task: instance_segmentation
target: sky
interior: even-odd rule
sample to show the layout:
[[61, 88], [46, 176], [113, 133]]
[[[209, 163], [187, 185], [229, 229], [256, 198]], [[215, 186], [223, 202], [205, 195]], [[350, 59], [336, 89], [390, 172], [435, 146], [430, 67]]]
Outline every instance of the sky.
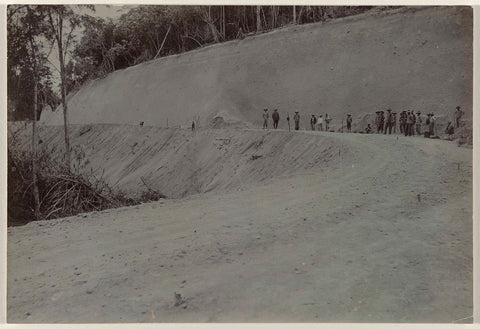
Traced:
[[[86, 14], [97, 17], [107, 19], [117, 20], [121, 15], [125, 13], [132, 8], [139, 6], [137, 5], [94, 5], [95, 9], [95, 13], [90, 10], [83, 9], [79, 9], [75, 8], [74, 10], [79, 13]], [[53, 90], [60, 96], [60, 74], [59, 69], [58, 48], [54, 46], [48, 57], [49, 61], [50, 61], [49, 65], [51, 68], [53, 79], [52, 78], [54, 85]], [[78, 33], [80, 39], [81, 37], [81, 33]], [[67, 54], [67, 63], [69, 59]]]
[[119, 18], [122, 14], [127, 12], [130, 9], [137, 6], [138, 5], [95, 5], [95, 13], [90, 13], [94, 16], [100, 17], [103, 18], [111, 18], [115, 20], [115, 19]]

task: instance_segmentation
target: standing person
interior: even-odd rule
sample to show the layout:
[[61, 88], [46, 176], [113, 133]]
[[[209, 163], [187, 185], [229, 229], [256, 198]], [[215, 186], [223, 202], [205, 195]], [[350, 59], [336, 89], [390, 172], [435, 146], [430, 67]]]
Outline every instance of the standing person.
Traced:
[[461, 109], [460, 106], [458, 106], [456, 107], [455, 116], [456, 128], [458, 128], [460, 127], [461, 117], [462, 117], [464, 113]]
[[263, 129], [268, 129], [268, 117], [269, 119], [268, 109], [264, 109], [263, 118], [264, 120], [263, 125]]
[[329, 114], [325, 114], [325, 131], [327, 131], [328, 133], [329, 129], [329, 124], [331, 120], [328, 115]]
[[405, 136], [410, 136], [410, 131], [412, 123], [412, 120], [411, 111], [407, 111], [406, 114], [406, 115], [405, 134], [404, 132]]
[[406, 118], [405, 117], [405, 111], [402, 111], [400, 114], [399, 122], [399, 126], [400, 134], [404, 134]]
[[396, 114], [398, 113], [394, 112], [392, 113], [393, 117], [392, 115], [392, 121], [393, 133], [396, 134], [397, 119]]
[[421, 117], [421, 112], [419, 111], [417, 111], [416, 129], [416, 133], [419, 135], [422, 135], [421, 128], [423, 120], [422, 115]]
[[375, 126], [376, 124], [377, 129], [377, 133], [381, 132], [380, 131], [380, 111], [376, 111]]
[[433, 112], [431, 115], [429, 125], [429, 129], [430, 137], [435, 136], [436, 136], [436, 119]]
[[385, 120], [384, 111], [380, 111], [380, 132], [381, 134], [384, 130]]
[[315, 127], [317, 120], [314, 114], [312, 114], [310, 123], [311, 125], [311, 130], [314, 131], [315, 129]]
[[351, 128], [352, 120], [351, 114], [347, 114], [346, 125], [347, 123], [347, 131], [350, 132], [351, 132]]
[[317, 126], [320, 131], [323, 131], [323, 124], [324, 120], [322, 114], [320, 114], [317, 121]]
[[411, 128], [410, 135], [413, 136], [415, 135], [415, 131], [416, 117], [414, 112], [412, 109], [411, 113], [412, 119], [412, 123]]
[[[430, 120], [431, 116], [429, 112], [425, 120], [425, 134], [424, 132], [425, 137], [430, 137], [429, 136], [430, 132], [430, 127], [429, 129], [430, 124]], [[428, 133], [428, 136], [427, 135]]]
[[289, 132], [290, 130], [290, 119], [289, 114], [287, 114], [287, 118], [286, 119], [288, 124]]
[[195, 129], [195, 123], [193, 120], [192, 123], [191, 128], [193, 132]]
[[390, 107], [389, 109], [388, 107], [387, 112], [388, 112], [386, 116], [384, 134], [387, 134], [387, 129], [389, 132], [389, 134], [391, 134], [392, 128], [392, 122], [393, 118]]
[[295, 111], [294, 119], [295, 125], [295, 130], [299, 130], [299, 125], [300, 119], [299, 112], [297, 111]]
[[278, 127], [279, 118], [279, 114], [277, 109], [274, 109], [274, 112], [272, 114], [273, 125], [274, 129], [277, 129]]

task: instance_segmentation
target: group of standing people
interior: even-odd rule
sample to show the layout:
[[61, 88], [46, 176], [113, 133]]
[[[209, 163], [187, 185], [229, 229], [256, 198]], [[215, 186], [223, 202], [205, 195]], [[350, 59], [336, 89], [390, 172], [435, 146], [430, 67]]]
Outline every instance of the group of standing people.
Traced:
[[[412, 110], [405, 110], [400, 113], [398, 121], [399, 125], [399, 133], [406, 136], [423, 135], [426, 137], [433, 137], [437, 135], [436, 126], [436, 118], [434, 113], [429, 113], [425, 116], [419, 111], [415, 112]], [[396, 134], [397, 122], [397, 113], [388, 108], [386, 112], [382, 110], [376, 112], [375, 124], [377, 133], [390, 134]], [[316, 116], [312, 114], [310, 120], [310, 126], [311, 130], [329, 131], [331, 119], [328, 114]], [[464, 113], [458, 105], [455, 112], [455, 122], [456, 128], [460, 128], [461, 118]], [[271, 116], [273, 121], [273, 127], [277, 130], [280, 117], [277, 109], [275, 109]], [[294, 124], [294, 130], [300, 130], [300, 116], [297, 110], [293, 116]], [[268, 129], [268, 120], [269, 118], [268, 109], [264, 109], [263, 118], [263, 129]], [[352, 122], [352, 118], [351, 114], [347, 114], [346, 123], [347, 132], [351, 132]], [[454, 132], [454, 125], [450, 121], [445, 132], [451, 136]], [[373, 133], [373, 129], [369, 123], [364, 133]], [[286, 119], [290, 130], [290, 117], [288, 114]], [[342, 132], [343, 130], [343, 122], [342, 124]]]
[[[400, 113], [398, 122], [399, 124], [399, 130], [400, 134], [404, 134], [406, 136], [422, 135], [422, 126], [425, 122], [425, 128], [424, 133], [427, 132], [428, 137], [436, 135], [435, 126], [436, 119], [433, 113], [428, 113], [426, 118], [422, 115], [420, 111], [415, 112], [411, 110], [405, 110]], [[396, 133], [397, 121], [397, 113], [388, 108], [386, 116], [384, 111], [377, 111], [375, 122], [377, 129], [377, 133], [392, 134], [392, 129], [394, 134]]]
[[[323, 131], [324, 125], [325, 123], [325, 131], [329, 131], [329, 125], [331, 118], [326, 113], [324, 118], [321, 113], [317, 118], [313, 113], [310, 120], [311, 130], [317, 130]], [[279, 109], [275, 109], [271, 116], [273, 123], [273, 128], [277, 130], [280, 117], [278, 110]], [[293, 118], [294, 124], [294, 129], [299, 131], [300, 127], [300, 116], [299, 111], [295, 111]], [[264, 109], [263, 118], [263, 129], [268, 129], [268, 120], [270, 116], [268, 112], [268, 109]], [[290, 130], [290, 117], [288, 114], [286, 119]]]
[[323, 131], [325, 127], [325, 131], [329, 131], [329, 126], [332, 119], [326, 113], [324, 117], [321, 113], [318, 117], [313, 114], [312, 113], [310, 120], [311, 130], [315, 131], [313, 130]]
[[[276, 129], [278, 128], [278, 124], [280, 117], [277, 109], [276, 108], [272, 114], [272, 117], [274, 129]], [[268, 109], [264, 109], [263, 118], [264, 120], [263, 125], [263, 129], [268, 129], [268, 117], [269, 119]]]
[[[398, 120], [400, 133], [406, 136], [423, 135], [426, 137], [432, 137], [437, 136], [436, 125], [436, 118], [434, 113], [429, 113], [425, 116], [419, 111], [415, 112], [411, 110], [405, 110], [401, 112]], [[397, 113], [388, 108], [386, 116], [384, 111], [377, 111], [376, 114], [375, 122], [377, 129], [377, 133], [391, 134], [393, 129], [393, 133], [396, 133], [397, 119]], [[458, 105], [455, 113], [456, 127], [460, 128], [460, 120], [464, 113]], [[445, 132], [451, 136], [454, 132], [453, 124], [450, 121]], [[371, 132], [370, 124], [366, 129], [367, 134]]]

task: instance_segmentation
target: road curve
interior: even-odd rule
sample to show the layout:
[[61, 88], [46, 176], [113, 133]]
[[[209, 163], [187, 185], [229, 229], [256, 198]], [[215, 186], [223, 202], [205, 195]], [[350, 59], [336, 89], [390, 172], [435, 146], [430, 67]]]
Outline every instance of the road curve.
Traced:
[[[339, 162], [335, 167], [318, 167], [302, 173], [283, 176], [264, 184], [252, 184], [239, 191], [224, 192], [216, 191], [175, 200], [167, 200], [131, 207], [115, 209], [46, 222], [38, 222], [8, 229], [8, 272], [7, 321], [12, 322], [361, 322], [452, 322], [472, 315], [472, 151], [444, 141], [397, 136], [325, 133], [321, 132], [295, 132], [325, 136], [337, 140]], [[174, 292], [181, 295], [176, 302]]]

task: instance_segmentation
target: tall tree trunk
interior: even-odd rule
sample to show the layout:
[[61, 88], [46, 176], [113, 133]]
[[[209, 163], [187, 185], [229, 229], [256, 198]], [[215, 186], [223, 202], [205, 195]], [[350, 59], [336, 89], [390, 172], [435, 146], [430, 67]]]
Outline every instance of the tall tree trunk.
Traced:
[[226, 36], [225, 21], [225, 6], [222, 6], [222, 13], [223, 21], [222, 19], [223, 25], [222, 24], [223, 33], [223, 39], [226, 40]]
[[34, 215], [36, 220], [40, 219], [40, 214], [39, 205], [40, 207], [39, 193], [37, 179], [37, 145], [38, 145], [37, 138], [36, 123], [37, 119], [38, 107], [38, 79], [39, 78], [35, 77], [34, 86], [34, 105], [33, 109], [34, 115], [32, 123], [32, 167], [33, 192], [34, 200]]
[[274, 29], [276, 27], [278, 14], [277, 11], [276, 6], [271, 6], [271, 28]]
[[167, 31], [160, 47], [158, 51], [157, 50], [157, 54], [154, 57], [155, 60], [160, 53], [163, 48], [164, 44], [171, 29], [173, 23], [172, 22], [169, 26], [168, 30]]
[[64, 127], [65, 143], [65, 147], [66, 165], [69, 171], [71, 168], [71, 164], [70, 147], [68, 127], [68, 109], [66, 99], [66, 88], [65, 69], [63, 53], [63, 47], [61, 39], [58, 43], [59, 56], [61, 76], [61, 90], [62, 104], [64, 116]]
[[302, 16], [305, 6], [302, 6], [298, 16], [298, 23], [301, 24], [302, 20]]
[[205, 11], [202, 16], [203, 19], [207, 24], [209, 26], [214, 39], [215, 43], [217, 43], [221, 40], [219, 40], [219, 35], [220, 33], [215, 26], [215, 25], [211, 17], [211, 6], [208, 6], [208, 11], [209, 12]]
[[[29, 32], [29, 41], [31, 48], [31, 55], [33, 64], [34, 86], [34, 105], [33, 110], [32, 133], [32, 182], [33, 186], [34, 206], [34, 217], [38, 220], [40, 216], [40, 212], [39, 208], [40, 206], [39, 193], [37, 179], [37, 145], [38, 147], [37, 138], [36, 123], [37, 119], [38, 105], [38, 82], [39, 78], [36, 54], [36, 46], [34, 42], [34, 38], [32, 34], [32, 30], [30, 27]], [[31, 6], [27, 6], [28, 15], [31, 19], [32, 11]]]
[[296, 8], [297, 7], [293, 6], [293, 24], [296, 24]]
[[71, 170], [71, 163], [70, 148], [68, 128], [68, 109], [66, 99], [66, 89], [65, 66], [64, 61], [63, 42], [62, 38], [63, 28], [63, 12], [58, 14], [57, 26], [55, 26], [54, 21], [52, 17], [52, 13], [50, 12], [48, 13], [51, 27], [54, 32], [55, 30], [55, 38], [57, 42], [57, 45], [59, 57], [60, 70], [61, 82], [61, 92], [62, 104], [64, 116], [64, 125], [65, 145], [65, 149], [66, 165], [69, 171]]
[[261, 25], [261, 18], [260, 14], [261, 6], [257, 6], [256, 13], [257, 32], [260, 32], [262, 28]]

